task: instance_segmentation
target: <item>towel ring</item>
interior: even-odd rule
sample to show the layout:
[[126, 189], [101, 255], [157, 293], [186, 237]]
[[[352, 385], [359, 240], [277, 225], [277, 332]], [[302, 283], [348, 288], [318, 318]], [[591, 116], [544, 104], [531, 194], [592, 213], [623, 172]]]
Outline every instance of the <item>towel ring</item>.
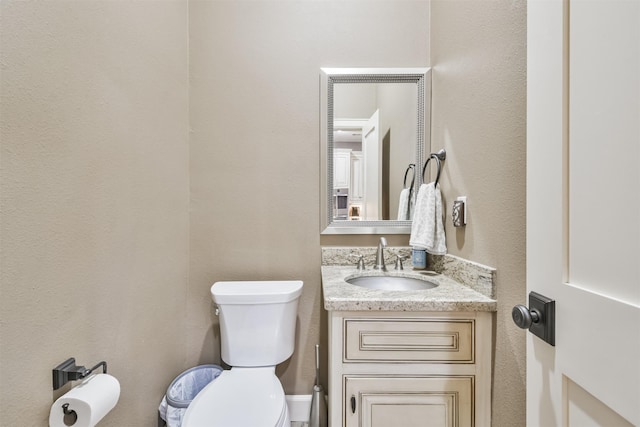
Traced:
[[415, 180], [415, 164], [411, 163], [407, 168], [404, 175], [403, 185], [403, 189], [407, 189], [406, 182], [409, 170], [413, 170], [413, 173], [410, 186], [409, 188], [410, 190], [413, 188]]
[[442, 149], [436, 153], [431, 153], [429, 157], [426, 161], [423, 167], [422, 172], [422, 180], [424, 183], [424, 175], [428, 164], [431, 159], [435, 159], [437, 163], [437, 173], [434, 186], [437, 186], [441, 172], [441, 162], [446, 159], [446, 150]]
[[432, 154], [426, 161], [423, 167], [422, 175], [422, 179], [424, 183], [425, 181], [424, 174], [431, 159], [435, 159], [437, 163], [437, 175], [436, 177], [434, 186], [438, 184], [439, 176], [440, 178], [441, 166], [440, 159]]

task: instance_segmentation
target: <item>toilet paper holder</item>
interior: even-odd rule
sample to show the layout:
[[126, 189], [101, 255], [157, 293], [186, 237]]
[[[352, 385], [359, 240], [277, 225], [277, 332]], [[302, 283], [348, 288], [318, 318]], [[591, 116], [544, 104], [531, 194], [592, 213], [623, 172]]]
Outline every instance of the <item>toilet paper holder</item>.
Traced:
[[78, 417], [76, 411], [67, 409], [69, 408], [69, 403], [66, 403], [62, 405], [63, 412], [65, 416], [65, 423], [69, 425], [74, 425], [77, 420]]
[[52, 370], [53, 382], [53, 390], [57, 390], [65, 384], [70, 381], [82, 379], [88, 376], [95, 370], [101, 366], [103, 367], [103, 373], [107, 373], [107, 365], [106, 361], [102, 361], [91, 368], [89, 370], [83, 366], [76, 366], [75, 358], [70, 358], [57, 366]]

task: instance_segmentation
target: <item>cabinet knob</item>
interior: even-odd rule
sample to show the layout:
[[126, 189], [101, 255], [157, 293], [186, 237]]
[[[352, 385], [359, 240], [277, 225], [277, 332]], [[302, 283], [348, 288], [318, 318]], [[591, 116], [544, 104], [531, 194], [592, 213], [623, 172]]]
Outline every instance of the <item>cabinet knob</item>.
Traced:
[[355, 414], [356, 408], [356, 399], [354, 395], [352, 395], [350, 400], [351, 404], [351, 409], [353, 414]]
[[512, 310], [512, 317], [515, 324], [519, 327], [523, 329], [529, 329], [533, 323], [537, 323], [540, 319], [540, 315], [538, 311], [534, 309], [532, 310], [521, 304], [515, 305]]

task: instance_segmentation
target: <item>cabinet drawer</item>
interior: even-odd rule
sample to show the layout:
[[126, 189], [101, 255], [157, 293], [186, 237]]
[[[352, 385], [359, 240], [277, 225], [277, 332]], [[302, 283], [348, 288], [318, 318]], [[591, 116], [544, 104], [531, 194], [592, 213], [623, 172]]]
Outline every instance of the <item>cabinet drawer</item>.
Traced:
[[430, 319], [387, 319], [383, 320], [367, 319], [344, 319], [344, 334], [345, 340], [343, 362], [375, 361], [449, 363], [474, 363], [474, 336], [475, 324], [473, 319], [450, 320]]

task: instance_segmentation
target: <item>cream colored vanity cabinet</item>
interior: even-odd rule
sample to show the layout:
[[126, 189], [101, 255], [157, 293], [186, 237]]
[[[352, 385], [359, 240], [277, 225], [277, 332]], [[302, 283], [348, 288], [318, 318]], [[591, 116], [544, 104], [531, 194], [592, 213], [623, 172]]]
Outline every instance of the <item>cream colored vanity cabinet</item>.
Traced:
[[329, 423], [331, 427], [490, 427], [492, 318], [491, 312], [407, 312], [329, 311]]

